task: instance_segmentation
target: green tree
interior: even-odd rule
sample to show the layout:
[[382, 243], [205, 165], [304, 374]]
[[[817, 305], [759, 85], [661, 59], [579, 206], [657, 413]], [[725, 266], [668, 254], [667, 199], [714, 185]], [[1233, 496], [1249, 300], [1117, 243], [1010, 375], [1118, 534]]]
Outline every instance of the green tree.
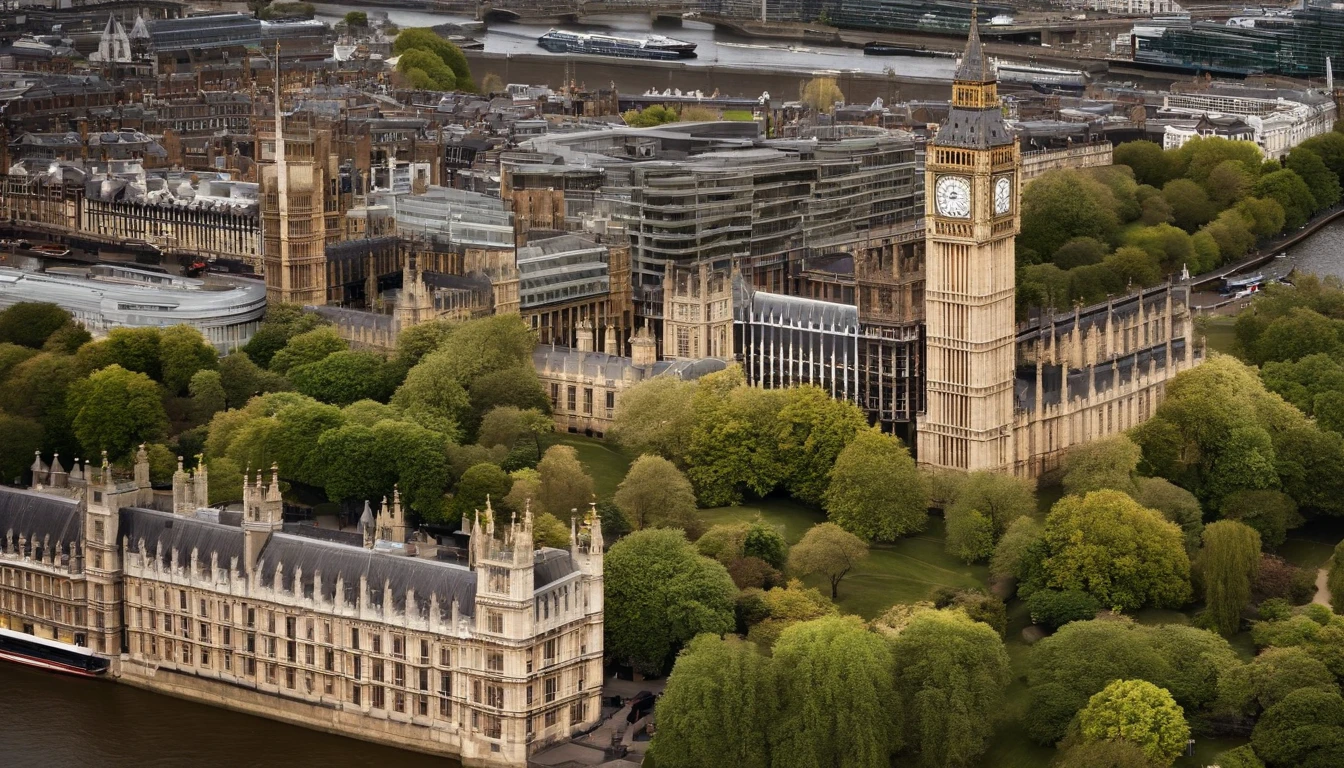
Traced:
[[551, 418], [534, 409], [523, 410], [513, 406], [497, 406], [486, 413], [478, 430], [478, 443], [487, 447], [500, 445], [512, 448], [521, 441], [531, 443], [536, 453], [536, 461], [541, 459], [541, 437], [554, 431], [554, 423]]
[[928, 482], [919, 472], [906, 447], [898, 439], [873, 428], [859, 431], [834, 460], [824, 500], [829, 520], [865, 540], [892, 541], [925, 528], [928, 520], [929, 494]]
[[285, 346], [293, 336], [309, 331], [326, 324], [325, 320], [315, 313], [305, 312], [301, 306], [290, 304], [274, 304], [268, 306], [262, 324], [243, 349], [248, 358], [263, 368], [268, 368], [274, 355]]
[[894, 751], [900, 747], [902, 720], [895, 708], [893, 660], [888, 642], [866, 629], [857, 617], [828, 617], [795, 625], [785, 630], [775, 645], [773, 654], [777, 696], [781, 704], [772, 735], [772, 768], [886, 768]]
[[1272, 199], [1284, 209], [1286, 229], [1295, 229], [1304, 225], [1316, 209], [1317, 204], [1310, 188], [1298, 174], [1289, 168], [1266, 174], [1258, 180], [1251, 191], [1256, 197]]
[[[1143, 250], [1153, 260], [1147, 270], [1157, 269], [1157, 273], [1179, 271], [1183, 265], [1191, 262], [1195, 257], [1193, 238], [1184, 230], [1169, 224], [1159, 224], [1154, 226], [1135, 228], [1127, 231], [1123, 239], [1125, 244]], [[1151, 276], [1141, 267], [1130, 268], [1136, 276], [1145, 277]]]
[[0, 342], [0, 382], [4, 381], [12, 370], [21, 363], [37, 355], [39, 351], [8, 342]]
[[1344, 614], [1344, 540], [1336, 545], [1328, 565], [1327, 587], [1330, 591], [1331, 607], [1337, 613]]
[[909, 748], [918, 754], [917, 764], [934, 768], [971, 765], [986, 750], [1004, 701], [1004, 692], [1011, 679], [1009, 657], [997, 632], [957, 611], [926, 611], [915, 616], [893, 642], [896, 691], [902, 701], [908, 729], [913, 738]]
[[135, 445], [152, 441], [166, 433], [168, 426], [167, 416], [163, 407], [158, 386], [146, 374], [131, 372], [115, 364], [100, 370], [71, 386], [68, 401], [74, 433], [87, 455], [96, 456], [103, 450], [115, 458], [127, 457]]
[[1065, 494], [1080, 495], [1103, 489], [1113, 489], [1133, 495], [1137, 492], [1133, 474], [1141, 458], [1141, 449], [1126, 436], [1121, 434], [1071, 447], [1063, 457], [1063, 486]]
[[0, 434], [4, 434], [4, 439], [0, 441], [0, 482], [5, 483], [21, 484], [25, 471], [32, 465], [35, 452], [41, 448], [43, 443], [44, 431], [41, 424], [32, 419], [8, 414], [0, 410]]
[[457, 46], [441, 37], [430, 28], [409, 28], [400, 31], [393, 44], [393, 54], [402, 54], [414, 50], [422, 50], [431, 52], [451, 69], [459, 86], [469, 85], [471, 77], [469, 67], [465, 56]]
[[743, 542], [743, 551], [745, 556], [758, 558], [776, 569], [783, 569], [787, 561], [788, 545], [780, 530], [766, 522], [758, 515], [749, 526]]
[[1046, 589], [1035, 592], [1028, 598], [1027, 605], [1033, 623], [1056, 629], [1070, 622], [1094, 619], [1101, 608], [1100, 603], [1091, 595], [1080, 590], [1066, 590], [1062, 591]]
[[958, 489], [952, 502], [946, 509], [949, 551], [969, 561], [981, 560], [990, 556], [997, 541], [1017, 518], [1033, 514], [1036, 509], [1036, 499], [1030, 483], [1010, 475], [990, 472], [978, 472], [968, 475]]
[[200, 370], [193, 375], [188, 388], [192, 403], [193, 419], [199, 423], [208, 423], [215, 413], [225, 410], [227, 406], [227, 397], [223, 387], [220, 372], [213, 370]]
[[721, 638], [711, 635], [701, 635], [690, 641], [678, 656], [656, 710], [658, 729], [651, 746], [659, 765], [668, 768], [698, 768], [709, 765], [728, 764], [745, 768], [770, 768], [769, 736], [776, 705], [770, 661], [758, 651], [756, 645], [731, 635]]
[[686, 468], [686, 458], [695, 422], [692, 401], [696, 388], [695, 383], [668, 376], [658, 376], [638, 384], [622, 393], [617, 402], [612, 426], [608, 435], [629, 452], [636, 454], [655, 454], [672, 461], [682, 468]]
[[484, 415], [494, 408], [502, 406], [511, 406], [526, 410], [531, 410], [546, 414], [551, 413], [551, 404], [543, 389], [534, 367], [530, 361], [524, 365], [510, 366], [486, 372], [473, 379], [467, 387], [472, 410], [472, 433], [476, 431]]
[[651, 529], [633, 532], [612, 546], [605, 560], [605, 615], [606, 649], [610, 656], [650, 674], [660, 674], [668, 670], [677, 651], [701, 632], [720, 635], [733, 631], [735, 585], [722, 565], [698, 554], [679, 530]]
[[287, 380], [282, 376], [261, 368], [254, 363], [246, 353], [240, 351], [229, 354], [220, 360], [218, 369], [228, 408], [242, 408], [253, 396], [290, 389]]
[[22, 302], [8, 307], [0, 312], [0, 343], [10, 343], [33, 349], [42, 349], [48, 338], [64, 326], [73, 323], [71, 315], [65, 310], [52, 303]]
[[1266, 711], [1255, 727], [1251, 741], [1256, 753], [1271, 768], [1327, 768], [1344, 764], [1344, 701], [1338, 693], [1311, 689], [1305, 689], [1291, 692], [1280, 702]]
[[1117, 680], [1093, 696], [1086, 707], [1079, 713], [1079, 730], [1083, 739], [1090, 741], [1124, 741], [1137, 744], [1147, 756], [1163, 765], [1170, 765], [1186, 748], [1190, 733], [1183, 711], [1167, 691], [1143, 680]]
[[783, 478], [777, 435], [777, 416], [787, 397], [786, 391], [747, 387], [742, 369], [737, 365], [699, 378], [692, 400], [694, 422], [687, 454], [688, 476], [696, 490], [698, 502], [703, 506], [721, 506], [739, 502], [746, 490], [762, 497], [775, 489]]
[[[1061, 750], [1060, 756], [1051, 764], [1052, 768], [1159, 768], [1159, 764], [1149, 759], [1140, 746], [1122, 741], [1079, 741]], [[1234, 768], [1229, 766], [1219, 768]]]
[[91, 372], [116, 363], [128, 371], [144, 373], [157, 382], [162, 379], [159, 348], [162, 332], [157, 328], [123, 328], [113, 328], [103, 340], [89, 343], [80, 348], [77, 354], [84, 371]]
[[457, 86], [457, 79], [452, 69], [437, 55], [429, 50], [411, 49], [399, 55], [396, 67], [398, 72], [404, 74], [415, 88], [429, 90], [451, 91]]
[[471, 467], [462, 475], [454, 492], [451, 508], [453, 518], [465, 520], [476, 511], [485, 509], [487, 500], [504, 500], [510, 492], [512, 480], [497, 464], [481, 463]]
[[446, 320], [434, 320], [414, 325], [401, 330], [397, 338], [395, 360], [400, 366], [408, 370], [420, 362], [426, 355], [439, 349], [451, 336], [456, 324]]
[[1162, 478], [1135, 477], [1134, 481], [1136, 487], [1133, 497], [1143, 507], [1157, 511], [1168, 521], [1180, 526], [1184, 537], [1187, 551], [1192, 553], [1199, 548], [1204, 527], [1202, 509], [1196, 497], [1188, 491]]
[[1219, 214], [1214, 221], [1205, 226], [1204, 231], [1208, 233], [1218, 245], [1221, 262], [1230, 262], [1242, 258], [1255, 244], [1257, 238], [1250, 228], [1250, 224], [1240, 210], [1228, 209]]
[[1131, 141], [1116, 146], [1114, 150], [1114, 162], [1118, 165], [1125, 165], [1133, 169], [1137, 181], [1142, 184], [1147, 184], [1159, 188], [1172, 179], [1182, 174], [1177, 162], [1159, 145], [1150, 141]]
[[512, 484], [508, 493], [504, 500], [504, 505], [512, 510], [524, 510], [530, 506], [535, 515], [550, 514], [542, 506], [538, 500], [540, 493], [540, 474], [534, 468], [523, 468], [510, 472], [509, 476]]
[[1233, 160], [1227, 160], [1220, 163], [1212, 169], [1204, 183], [1204, 187], [1212, 203], [1219, 209], [1227, 208], [1244, 198], [1249, 191], [1254, 179], [1252, 173], [1240, 162]]
[[997, 579], [1012, 577], [1020, 579], [1025, 576], [1024, 563], [1030, 551], [1042, 544], [1043, 528], [1039, 522], [1029, 516], [1022, 516], [1012, 521], [996, 545], [990, 561], [989, 568], [991, 576]]
[[1285, 541], [1287, 532], [1301, 523], [1302, 519], [1292, 498], [1280, 491], [1266, 490], [1244, 490], [1231, 493], [1223, 500], [1221, 511], [1224, 518], [1243, 523], [1258, 533], [1262, 545], [1269, 549], [1277, 548]]
[[1178, 161], [1184, 170], [1183, 175], [1201, 184], [1205, 183], [1213, 171], [1223, 163], [1230, 160], [1238, 162], [1252, 176], [1258, 176], [1263, 160], [1262, 150], [1254, 142], [1229, 140], [1221, 137], [1195, 137], [1177, 150]]
[[1307, 307], [1295, 307], [1286, 314], [1271, 321], [1261, 334], [1253, 352], [1253, 359], [1259, 362], [1293, 361], [1315, 354], [1335, 354], [1339, 348], [1339, 330], [1336, 322]]
[[1163, 278], [1163, 268], [1158, 257], [1140, 248], [1132, 246], [1125, 246], [1108, 255], [1101, 265], [1102, 268], [1110, 271], [1118, 281], [1122, 281], [1128, 290], [1134, 287], [1143, 287], [1155, 284]]
[[1145, 605], [1176, 607], [1187, 601], [1190, 595], [1190, 564], [1179, 528], [1118, 491], [1102, 490], [1080, 497], [1068, 496], [1058, 502], [1046, 517], [1044, 539], [1049, 550], [1044, 566], [1050, 586], [1062, 589], [1082, 589], [1116, 610], [1133, 610]]
[[72, 321], [57, 329], [47, 340], [43, 346], [43, 350], [65, 355], [75, 354], [80, 347], [92, 340], [92, 335], [81, 325]]
[[328, 325], [294, 335], [288, 340], [284, 347], [275, 353], [270, 362], [270, 370], [284, 375], [292, 369], [303, 365], [320, 361], [334, 353], [348, 350], [348, 343], [339, 336], [336, 330]]
[[837, 104], [845, 103], [845, 97], [834, 78], [828, 77], [815, 77], [800, 85], [800, 101], [814, 111], [822, 113], [831, 113]]
[[571, 528], [549, 512], [544, 512], [539, 514], [534, 513], [533, 536], [536, 547], [550, 547], [560, 549], [569, 549]]
[[584, 469], [574, 448], [564, 445], [556, 445], [548, 448], [537, 467], [540, 476], [539, 499], [544, 509], [562, 519], [568, 519], [574, 510], [583, 511], [595, 500], [593, 481]]
[[1260, 559], [1260, 535], [1249, 527], [1233, 520], [1223, 520], [1211, 524], [1204, 529], [1203, 536], [1204, 545], [1198, 563], [1205, 591], [1205, 601], [1212, 625], [1224, 635], [1233, 635], [1240, 629], [1242, 609], [1250, 602], [1252, 586]]
[[206, 462], [209, 477], [208, 490], [208, 503], [212, 505], [229, 502], [241, 502], [243, 498], [243, 486], [244, 482], [243, 471], [237, 464], [230, 459], [223, 457], [211, 457]]
[[82, 375], [78, 361], [73, 357], [43, 352], [16, 365], [0, 387], [0, 402], [11, 415], [27, 417], [39, 422], [45, 431], [45, 444], [69, 455], [77, 455], [80, 444], [73, 434], [67, 401], [70, 388]]
[[750, 627], [748, 638], [764, 649], [772, 648], [785, 629], [800, 623], [838, 614], [837, 607], [818, 590], [805, 587], [800, 581], [792, 580], [785, 586], [776, 586], [764, 592], [761, 597], [766, 617]]
[[984, 560], [992, 555], [995, 547], [993, 521], [979, 510], [972, 508], [954, 508], [946, 511], [946, 551], [956, 557], [970, 563]]
[[372, 352], [342, 350], [330, 354], [317, 361], [295, 366], [289, 370], [289, 376], [296, 390], [319, 401], [340, 406], [345, 406], [361, 400], [386, 400], [391, 394], [388, 378], [388, 367], [380, 356]]
[[638, 128], [648, 128], [679, 121], [679, 116], [676, 111], [663, 105], [655, 104], [642, 109], [631, 109], [622, 114], [622, 118], [628, 126]]
[[808, 530], [801, 540], [791, 548], [788, 561], [790, 572], [802, 575], [820, 575], [828, 579], [832, 600], [838, 599], [838, 586], [845, 576], [869, 554], [868, 545], [861, 539], [833, 523], [821, 523]]
[[1306, 184], [1316, 204], [1315, 211], [1331, 207], [1339, 202], [1341, 193], [1340, 178], [1335, 172], [1328, 168], [1320, 156], [1309, 148], [1298, 145], [1291, 150], [1286, 159], [1285, 167], [1296, 173]]
[[1328, 692], [1339, 692], [1336, 678], [1327, 665], [1303, 647], [1270, 647], [1263, 651], [1249, 664], [1231, 668], [1219, 681], [1219, 706], [1248, 716], [1270, 709], [1297, 690], [1312, 689]]
[[215, 369], [218, 363], [218, 353], [204, 338], [198, 330], [188, 325], [177, 325], [163, 330], [159, 342], [159, 359], [162, 382], [169, 393], [179, 395], [187, 392], [192, 378], [198, 371]]
[[613, 500], [633, 529], [656, 528], [680, 528], [695, 537], [703, 527], [697, 516], [694, 491], [690, 483], [671, 461], [658, 456], [644, 455], [633, 461], [625, 477], [617, 488]]
[[1237, 204], [1237, 209], [1245, 219], [1252, 233], [1259, 238], [1266, 238], [1277, 234], [1283, 230], [1285, 222], [1285, 213], [1283, 207], [1274, 199], [1258, 197], [1247, 197]]
[[1197, 182], [1184, 178], [1172, 180], [1162, 187], [1163, 196], [1171, 208], [1175, 226], [1188, 232], [1193, 232], [1201, 226], [1213, 219], [1217, 212], [1217, 208], [1210, 200], [1204, 189]]
[[366, 13], [361, 11], [352, 11], [345, 14], [343, 19], [348, 28], [358, 28], [360, 29], [368, 27], [368, 18]]
[[[852, 401], [833, 398], [823, 389], [813, 386], [798, 386], [786, 390], [786, 401], [777, 415], [777, 432], [785, 487], [794, 498], [811, 505], [820, 505], [828, 491], [832, 470], [843, 451], [868, 424], [863, 413]], [[914, 471], [912, 461], [909, 468]]]
[[1020, 263], [1038, 263], [1057, 252], [1066, 242], [1077, 237], [1090, 237], [1103, 242], [1113, 241], [1119, 222], [1116, 212], [1118, 205], [1114, 195], [1108, 187], [1081, 171], [1065, 169], [1051, 171], [1034, 180], [1022, 193], [1022, 227], [1017, 244]]
[[1100, 263], [1110, 251], [1109, 246], [1093, 237], [1074, 237], [1067, 241], [1056, 250], [1051, 260], [1058, 267], [1065, 270], [1080, 266]]

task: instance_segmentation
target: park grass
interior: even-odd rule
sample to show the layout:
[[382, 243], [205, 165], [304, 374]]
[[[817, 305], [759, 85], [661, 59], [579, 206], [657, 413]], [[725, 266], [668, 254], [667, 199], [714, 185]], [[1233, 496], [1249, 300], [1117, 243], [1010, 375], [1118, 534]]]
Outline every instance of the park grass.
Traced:
[[699, 515], [707, 526], [753, 521], [759, 515], [765, 522], [779, 530], [790, 545], [796, 544], [811, 527], [826, 520], [824, 512], [787, 498], [772, 497], [736, 506], [701, 509]]
[[615, 443], [578, 434], [556, 433], [545, 440], [547, 447], [554, 445], [568, 445], [575, 449], [581, 462], [594, 481], [595, 492], [599, 500], [607, 500], [613, 496], [618, 485], [624, 478], [634, 457], [618, 447]]
[[722, 119], [726, 121], [752, 121], [754, 118], [750, 110], [723, 110], [722, 115]]
[[1335, 545], [1344, 538], [1344, 520], [1336, 518], [1317, 518], [1289, 533], [1284, 543], [1278, 547], [1275, 553], [1294, 565], [1314, 571], [1325, 566], [1333, 552]]

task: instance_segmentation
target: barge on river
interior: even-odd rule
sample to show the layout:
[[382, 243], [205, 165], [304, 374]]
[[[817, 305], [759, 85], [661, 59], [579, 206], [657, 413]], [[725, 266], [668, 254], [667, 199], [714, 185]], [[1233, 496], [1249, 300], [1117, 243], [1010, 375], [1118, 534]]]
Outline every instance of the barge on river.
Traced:
[[547, 50], [556, 53], [573, 53], [628, 58], [660, 60], [672, 60], [695, 57], [697, 44], [657, 35], [635, 38], [551, 29], [538, 39], [538, 44]]
[[97, 677], [107, 672], [109, 665], [108, 660], [97, 656], [88, 648], [0, 628], [0, 660], [7, 660], [41, 669], [86, 677]]

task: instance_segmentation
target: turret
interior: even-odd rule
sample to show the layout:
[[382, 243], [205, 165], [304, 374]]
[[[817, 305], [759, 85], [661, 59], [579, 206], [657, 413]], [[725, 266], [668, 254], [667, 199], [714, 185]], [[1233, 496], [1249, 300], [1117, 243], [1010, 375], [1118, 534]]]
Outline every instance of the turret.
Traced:
[[50, 468], [42, 461], [40, 450], [35, 451], [35, 460], [31, 467], [31, 472], [32, 476], [31, 483], [31, 487], [35, 489], [40, 487], [46, 482]]
[[594, 330], [591, 321], [587, 320], [583, 320], [578, 323], [575, 331], [576, 339], [576, 350], [584, 352], [590, 352], [594, 351]]
[[[177, 468], [172, 477], [173, 505], [173, 514], [184, 515], [191, 515], [196, 508], [194, 490], [189, 473], [184, 468], [182, 456], [177, 456]], [[243, 486], [246, 498], [246, 479]]]
[[59, 460], [59, 453], [54, 453], [47, 480], [47, 485], [54, 488], [62, 488], [67, 486], [68, 474], [63, 467]]
[[[273, 533], [282, 530], [283, 524], [282, 514], [283, 507], [278, 478], [278, 467], [273, 464], [270, 487], [263, 486], [263, 474], [258, 470], [254, 487], [249, 490], [245, 488], [244, 518], [242, 523], [245, 539], [244, 566], [249, 575], [254, 571], [262, 550]], [[245, 476], [244, 480], [245, 486], [248, 480]]]
[[357, 529], [363, 538], [363, 544], [365, 548], [372, 549], [374, 545], [376, 537], [376, 523], [369, 503], [366, 499], [362, 513], [357, 525]]
[[657, 345], [653, 335], [645, 325], [633, 335], [630, 342], [631, 352], [631, 361], [634, 366], [639, 367], [652, 366], [657, 360]]

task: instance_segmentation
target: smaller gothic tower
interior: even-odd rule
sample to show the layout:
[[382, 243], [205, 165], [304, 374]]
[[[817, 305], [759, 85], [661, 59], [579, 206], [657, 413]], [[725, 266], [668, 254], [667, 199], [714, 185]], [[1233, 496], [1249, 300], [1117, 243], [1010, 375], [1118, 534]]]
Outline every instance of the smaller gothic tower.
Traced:
[[[138, 505], [141, 490], [135, 481], [117, 481], [104, 450], [100, 469], [84, 490], [84, 544], [85, 550], [84, 569], [89, 584], [88, 633], [91, 648], [100, 653], [117, 656], [122, 650], [122, 572], [119, 543], [120, 527], [120, 508]], [[137, 461], [143, 456], [143, 448]]]
[[495, 514], [488, 497], [485, 512], [486, 524], [482, 529], [479, 511], [473, 523], [471, 538], [472, 563], [477, 575], [475, 606], [476, 632], [519, 642], [533, 638], [533, 605], [535, 557], [533, 535], [533, 516], [528, 502], [521, 524], [514, 515], [501, 538], [496, 536]]
[[244, 515], [242, 525], [244, 532], [244, 557], [246, 570], [250, 574], [254, 571], [262, 550], [273, 534], [283, 529], [283, 506], [278, 477], [278, 467], [273, 464], [271, 470], [271, 480], [269, 486], [264, 486], [262, 472], [258, 471], [254, 487], [249, 485], [245, 476], [244, 481]]

